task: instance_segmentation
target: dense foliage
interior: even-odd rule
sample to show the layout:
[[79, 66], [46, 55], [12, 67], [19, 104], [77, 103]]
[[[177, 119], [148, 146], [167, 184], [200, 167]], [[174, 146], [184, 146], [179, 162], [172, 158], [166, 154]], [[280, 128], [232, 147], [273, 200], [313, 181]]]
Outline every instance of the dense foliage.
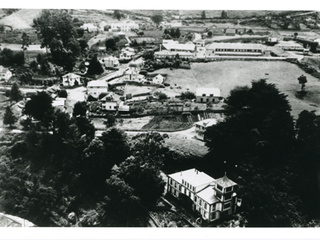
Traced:
[[[315, 133], [320, 130], [315, 115], [307, 112], [302, 112], [295, 126], [290, 112], [291, 108], [287, 99], [273, 84], [268, 84], [265, 79], [258, 81], [253, 81], [251, 87], [238, 87], [232, 90], [226, 101], [226, 120], [206, 130], [206, 144], [211, 150], [210, 156], [205, 163], [207, 167], [220, 169], [229, 173], [241, 186], [239, 194], [243, 199], [244, 204], [242, 210], [248, 221], [250, 226], [294, 226], [306, 224], [312, 209], [317, 211], [316, 215], [320, 214], [316, 203], [320, 200], [317, 179], [317, 167], [319, 161], [316, 154], [319, 150]], [[307, 138], [313, 139], [313, 144], [306, 139], [302, 139], [308, 131], [310, 134]], [[310, 162], [306, 163], [306, 151]], [[296, 128], [299, 132], [296, 137]], [[315, 132], [311, 133], [311, 129]]]
[[33, 26], [37, 31], [37, 35], [41, 42], [41, 47], [50, 48], [51, 55], [54, 63], [65, 68], [66, 70], [71, 71], [75, 65], [76, 59], [80, 56], [82, 48], [78, 40], [78, 33], [81, 35], [77, 29], [79, 22], [72, 18], [72, 17], [67, 10], [59, 10], [56, 9], [52, 10], [43, 10], [38, 18], [33, 20]]

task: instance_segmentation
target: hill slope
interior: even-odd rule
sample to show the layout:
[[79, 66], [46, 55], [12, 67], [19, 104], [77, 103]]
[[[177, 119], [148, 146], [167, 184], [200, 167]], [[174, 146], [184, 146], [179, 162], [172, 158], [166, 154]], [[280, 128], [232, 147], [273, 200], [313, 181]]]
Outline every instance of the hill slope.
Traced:
[[33, 24], [33, 19], [39, 16], [41, 11], [41, 9], [23, 9], [11, 14], [1, 19], [0, 20], [0, 24], [8, 25], [12, 27], [14, 29], [20, 29], [31, 28], [32, 22]]

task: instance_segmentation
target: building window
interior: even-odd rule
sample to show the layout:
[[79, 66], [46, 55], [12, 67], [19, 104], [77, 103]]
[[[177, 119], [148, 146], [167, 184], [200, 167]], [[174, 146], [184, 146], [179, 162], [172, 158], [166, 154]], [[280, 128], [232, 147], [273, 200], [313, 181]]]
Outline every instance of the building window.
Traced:
[[206, 96], [206, 94], [202, 94], [202, 96]]
[[227, 187], [226, 190], [226, 192], [230, 192], [232, 189], [232, 187]]
[[199, 205], [202, 206], [202, 200], [200, 198]]
[[181, 185], [179, 185], [179, 190], [181, 193]]
[[223, 190], [222, 185], [221, 187], [218, 183], [217, 185], [217, 189], [221, 191], [222, 193]]
[[194, 196], [194, 201], [197, 202], [197, 198], [198, 197]]
[[207, 203], [204, 203], [204, 208], [207, 209]]
[[230, 203], [225, 203], [224, 206], [224, 210], [226, 210], [230, 208], [231, 207], [231, 203], [229, 202]]

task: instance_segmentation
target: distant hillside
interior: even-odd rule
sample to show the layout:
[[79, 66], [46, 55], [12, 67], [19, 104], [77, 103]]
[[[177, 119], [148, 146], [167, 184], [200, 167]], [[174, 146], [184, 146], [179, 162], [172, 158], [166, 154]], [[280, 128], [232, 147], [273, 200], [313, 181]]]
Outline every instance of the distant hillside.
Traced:
[[33, 19], [39, 16], [41, 9], [23, 9], [21, 10], [20, 10], [0, 19], [0, 24], [9, 25], [14, 29], [20, 29], [31, 28], [32, 22], [33, 24]]
[[[225, 10], [227, 14], [228, 18], [246, 18], [262, 16], [266, 15], [270, 13], [277, 13], [290, 12], [288, 11], [278, 11], [258, 10]], [[191, 17], [191, 16], [200, 18], [203, 10], [179, 10], [179, 12], [180, 16], [185, 17]], [[221, 17], [221, 14], [222, 10], [204, 10], [207, 18], [217, 18]], [[292, 12], [294, 11], [289, 11]]]

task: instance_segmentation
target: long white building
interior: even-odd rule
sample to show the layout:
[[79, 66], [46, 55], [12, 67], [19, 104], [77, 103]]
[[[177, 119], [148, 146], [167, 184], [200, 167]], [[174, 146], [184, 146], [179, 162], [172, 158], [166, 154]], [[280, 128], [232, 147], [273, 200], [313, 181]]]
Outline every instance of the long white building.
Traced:
[[238, 56], [236, 55], [260, 56], [264, 54], [265, 48], [262, 44], [256, 44], [236, 43], [221, 43], [215, 42], [206, 46], [207, 51], [211, 52], [216, 55], [229, 55]]
[[187, 197], [192, 201], [192, 208], [200, 213], [203, 220], [210, 222], [214, 221], [224, 216], [232, 215], [236, 211], [237, 203], [237, 196], [236, 192], [238, 188], [238, 185], [227, 177], [226, 175], [218, 179], [215, 179], [205, 173], [193, 168], [191, 169], [175, 173], [168, 175], [167, 193], [179, 199]]

